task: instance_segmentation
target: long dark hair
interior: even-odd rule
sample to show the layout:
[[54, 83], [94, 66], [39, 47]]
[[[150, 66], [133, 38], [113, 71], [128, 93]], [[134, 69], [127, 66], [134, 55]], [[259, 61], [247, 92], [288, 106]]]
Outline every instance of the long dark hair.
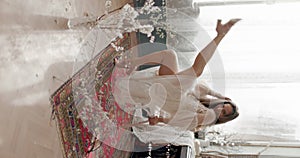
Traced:
[[221, 118], [222, 117], [218, 117], [215, 123], [216, 124], [221, 124], [232, 120], [238, 117], [239, 115], [238, 109], [235, 103], [234, 104], [231, 100], [217, 99], [202, 99], [200, 98], [199, 100], [204, 106], [208, 108], [213, 109], [217, 106], [221, 104], [229, 104], [231, 105], [233, 110], [231, 114], [228, 115]]

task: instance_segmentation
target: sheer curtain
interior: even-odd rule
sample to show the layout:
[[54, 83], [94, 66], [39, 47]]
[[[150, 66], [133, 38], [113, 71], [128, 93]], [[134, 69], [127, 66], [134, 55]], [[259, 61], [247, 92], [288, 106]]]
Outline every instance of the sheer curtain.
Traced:
[[200, 14], [198, 21], [212, 37], [215, 35], [215, 26], [217, 19], [223, 19], [224, 22], [231, 18], [242, 18], [243, 20], [238, 23], [225, 38], [218, 49], [220, 55], [224, 66], [226, 78], [226, 91], [225, 95], [233, 99], [238, 105], [240, 110], [240, 114], [239, 118], [223, 126], [224, 129], [240, 133], [247, 136], [247, 139], [257, 140], [261, 139], [300, 140], [300, 114], [300, 104], [298, 100], [299, 96], [300, 82], [300, 19], [300, 3], [275, 3], [270, 5], [266, 4], [236, 5], [210, 6], [200, 7]]

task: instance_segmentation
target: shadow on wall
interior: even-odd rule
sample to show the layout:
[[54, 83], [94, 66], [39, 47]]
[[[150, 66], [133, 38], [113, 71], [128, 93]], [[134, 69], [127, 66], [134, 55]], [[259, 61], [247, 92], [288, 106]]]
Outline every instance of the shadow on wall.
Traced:
[[[61, 62], [50, 65], [44, 75], [44, 79], [39, 82], [35, 84], [24, 87], [16, 90], [10, 91], [8, 91], [4, 93], [0, 93], [1, 98], [1, 102], [8, 103], [12, 105], [13, 106], [31, 106], [32, 103], [49, 104], [50, 106], [49, 99], [50, 95], [66, 81], [72, 76], [73, 68], [73, 62]], [[35, 76], [38, 77], [40, 76]], [[38, 96], [36, 97], [33, 96]]]
[[67, 30], [68, 28], [67, 24], [68, 20], [67, 18], [51, 16], [38, 15], [26, 14], [10, 13], [12, 14], [7, 14], [0, 16], [0, 19], [2, 27], [1, 26], [0, 31], [9, 30], [13, 30], [21, 27], [26, 30]]

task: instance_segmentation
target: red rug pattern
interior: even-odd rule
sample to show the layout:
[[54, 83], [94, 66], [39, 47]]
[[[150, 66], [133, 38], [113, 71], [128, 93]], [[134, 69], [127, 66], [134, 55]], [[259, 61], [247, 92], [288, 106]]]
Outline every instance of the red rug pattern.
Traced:
[[[114, 58], [119, 57], [121, 52], [118, 52], [110, 45], [104, 49], [94, 58], [89, 62], [70, 79], [63, 84], [56, 92], [51, 95], [50, 99], [52, 107], [52, 118], [55, 120], [59, 136], [64, 158], [71, 158], [94, 157], [101, 158], [124, 157], [129, 157], [131, 153], [118, 150], [103, 143], [99, 146], [97, 146], [96, 136], [95, 136], [93, 131], [87, 127], [83, 119], [79, 116], [77, 106], [85, 103], [80, 103], [84, 98], [84, 96], [80, 94], [73, 94], [73, 90], [74, 86], [80, 85], [83, 78], [91, 77], [86, 79], [88, 87], [90, 85], [88, 93], [93, 96], [93, 102], [100, 102], [103, 111], [107, 112], [109, 118], [118, 124], [130, 123], [132, 119], [131, 115], [123, 111], [114, 100], [111, 87], [112, 75], [111, 76], [114, 66]], [[121, 46], [126, 50], [130, 49], [131, 43], [130, 34], [124, 34], [124, 38], [116, 40], [116, 45]], [[105, 141], [119, 141], [123, 139], [121, 132], [119, 135], [107, 135]], [[103, 124], [96, 125], [104, 129], [109, 125], [103, 123]], [[93, 112], [97, 115], [97, 110]]]

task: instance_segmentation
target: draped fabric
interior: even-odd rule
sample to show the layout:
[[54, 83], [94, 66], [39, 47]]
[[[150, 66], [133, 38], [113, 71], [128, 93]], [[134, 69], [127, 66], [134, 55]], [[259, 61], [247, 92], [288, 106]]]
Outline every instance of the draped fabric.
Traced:
[[[147, 69], [141, 71], [135, 72], [130, 76], [120, 77], [116, 79], [114, 87], [114, 95], [116, 100], [121, 107], [127, 104], [133, 105], [137, 109], [143, 109], [148, 112], [148, 116], [152, 116], [157, 114], [169, 118], [167, 125], [179, 127], [183, 130], [189, 130], [193, 131], [196, 127], [214, 124], [216, 117], [212, 109], [208, 109], [201, 104], [198, 99], [194, 97], [195, 91], [195, 84], [197, 84], [197, 78], [192, 76], [176, 75], [170, 75], [158, 76], [157, 73], [158, 67], [153, 68]], [[203, 120], [198, 120], [198, 114], [202, 114], [204, 118]]]

